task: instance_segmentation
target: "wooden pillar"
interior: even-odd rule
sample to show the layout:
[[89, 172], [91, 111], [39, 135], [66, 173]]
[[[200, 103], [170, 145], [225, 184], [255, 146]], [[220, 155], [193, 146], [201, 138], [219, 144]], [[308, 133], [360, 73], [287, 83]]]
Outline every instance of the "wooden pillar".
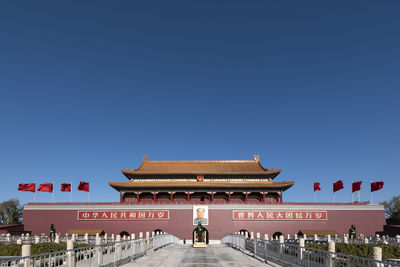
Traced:
[[281, 191], [281, 197], [280, 198], [282, 204], [283, 201], [283, 191]]
[[156, 201], [156, 192], [153, 192], [153, 200]]
[[120, 203], [124, 202], [123, 201], [122, 191], [121, 193], [120, 191]]
[[188, 196], [187, 199], [189, 203], [190, 200], [190, 192], [188, 192]]
[[232, 201], [231, 200], [231, 192], [228, 192], [228, 202]]
[[141, 193], [137, 192], [137, 202], [140, 202], [140, 194]]
[[248, 202], [248, 192], [245, 192], [245, 202]]
[[263, 195], [262, 202], [265, 202], [265, 192], [263, 192]]
[[173, 192], [170, 192], [170, 200], [173, 201], [174, 200], [173, 196]]
[[211, 202], [213, 202], [214, 198], [214, 192], [211, 192]]

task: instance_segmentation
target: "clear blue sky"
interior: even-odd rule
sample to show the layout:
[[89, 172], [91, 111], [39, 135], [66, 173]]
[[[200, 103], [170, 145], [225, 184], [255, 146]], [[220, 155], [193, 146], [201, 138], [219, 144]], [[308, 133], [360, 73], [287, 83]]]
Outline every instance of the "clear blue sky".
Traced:
[[[318, 194], [318, 201], [332, 201], [332, 183], [341, 178], [346, 188], [336, 193], [337, 202], [351, 201], [351, 181], [364, 180], [360, 199], [369, 201], [369, 181], [385, 181], [384, 189], [374, 193], [374, 203], [399, 195], [400, 131], [400, 1], [362, 1], [41, 1], [1, 1], [0, 9], [0, 176], [2, 183], [0, 201], [15, 197], [24, 203], [33, 201], [33, 193], [17, 191], [18, 183], [55, 182], [55, 201], [69, 201], [69, 194], [59, 192], [60, 183], [73, 181], [74, 189], [80, 180], [91, 183], [91, 201], [119, 201], [119, 193], [107, 185], [108, 181], [128, 181], [119, 171], [123, 168], [137, 168], [146, 154], [150, 160], [218, 160], [251, 159], [253, 154], [259, 154], [264, 167], [284, 169], [276, 180], [293, 180], [297, 183], [284, 194], [284, 201], [313, 202], [313, 181], [320, 181], [322, 189]], [[87, 201], [87, 194], [74, 190], [73, 201]], [[51, 194], [38, 192], [37, 201], [51, 202]]]

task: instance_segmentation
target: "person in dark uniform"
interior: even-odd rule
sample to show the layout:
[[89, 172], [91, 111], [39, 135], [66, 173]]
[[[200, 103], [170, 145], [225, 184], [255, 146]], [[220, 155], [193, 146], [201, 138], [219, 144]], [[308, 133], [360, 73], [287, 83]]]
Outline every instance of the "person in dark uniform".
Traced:
[[[204, 227], [202, 225], [199, 221], [197, 227], [193, 230], [193, 237], [197, 236], [197, 242], [203, 242], [205, 241], [206, 243], [207, 245], [209, 242], [209, 237], [208, 230]], [[193, 240], [193, 244], [194, 244], [196, 240]], [[205, 240], [204, 239], [204, 234], [205, 236]], [[194, 234], [195, 232], [196, 234], [195, 236]]]
[[53, 242], [55, 238], [56, 230], [53, 224], [52, 223], [49, 231], [50, 242]]
[[356, 237], [356, 229], [355, 225], [351, 225], [350, 229], [349, 230], [349, 238], [352, 239]]

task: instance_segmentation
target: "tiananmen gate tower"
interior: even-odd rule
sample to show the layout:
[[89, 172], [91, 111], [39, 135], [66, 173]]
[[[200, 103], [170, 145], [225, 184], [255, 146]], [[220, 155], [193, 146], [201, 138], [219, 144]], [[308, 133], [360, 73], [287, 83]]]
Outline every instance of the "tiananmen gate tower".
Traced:
[[72, 229], [88, 230], [100, 229], [109, 234], [126, 234], [163, 231], [174, 235], [182, 239], [191, 239], [192, 230], [199, 221], [208, 229], [211, 240], [217, 240], [230, 233], [244, 231], [273, 235], [277, 233], [293, 235], [303, 230], [322, 231], [335, 231], [339, 234], [347, 233], [351, 224], [357, 225], [357, 233], [372, 235], [383, 230], [385, 217], [383, 205], [373, 205], [365, 202], [347, 203], [287, 203], [283, 201], [284, 192], [294, 185], [295, 181], [275, 181], [282, 169], [269, 169], [262, 166], [258, 156], [254, 156], [252, 160], [190, 161], [150, 161], [146, 155], [138, 169], [122, 169], [122, 173], [128, 180], [124, 182], [109, 182], [110, 186], [119, 192], [121, 201], [109, 203], [29, 203], [24, 206], [23, 223], [26, 229], [35, 234], [47, 233], [50, 222], [56, 226], [57, 232], [66, 233]]

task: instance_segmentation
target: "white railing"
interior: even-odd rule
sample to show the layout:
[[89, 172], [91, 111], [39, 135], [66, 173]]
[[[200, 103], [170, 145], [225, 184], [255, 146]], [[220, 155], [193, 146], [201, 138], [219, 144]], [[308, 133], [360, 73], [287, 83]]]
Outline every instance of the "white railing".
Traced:
[[338, 266], [345, 267], [350, 267], [354, 266], [359, 267], [383, 267], [390, 266], [394, 267], [400, 266], [400, 263], [395, 260], [387, 260], [385, 261], [360, 257], [322, 250], [307, 247], [283, 242], [283, 238], [279, 241], [275, 240], [249, 239], [242, 235], [232, 234], [224, 236], [221, 240], [221, 242], [241, 251], [248, 251], [256, 257], [260, 257], [266, 261], [270, 261], [279, 264], [287, 266], [327, 267], [334, 267]]
[[[25, 266], [23, 267], [33, 266], [47, 267], [64, 266], [118, 266], [129, 262], [144, 255], [149, 251], [155, 251], [167, 245], [180, 242], [178, 238], [169, 234], [165, 234], [163, 235], [157, 235], [151, 238], [128, 240], [103, 242], [98, 238], [96, 241], [97, 245], [93, 245], [77, 248], [71, 248], [66, 250], [49, 253], [45, 253], [36, 255], [24, 255], [24, 247], [30, 249], [30, 245], [24, 245], [23, 248], [22, 257], [0, 260], [0, 267], [11, 266]], [[73, 247], [73, 242], [69, 241], [66, 246]]]

